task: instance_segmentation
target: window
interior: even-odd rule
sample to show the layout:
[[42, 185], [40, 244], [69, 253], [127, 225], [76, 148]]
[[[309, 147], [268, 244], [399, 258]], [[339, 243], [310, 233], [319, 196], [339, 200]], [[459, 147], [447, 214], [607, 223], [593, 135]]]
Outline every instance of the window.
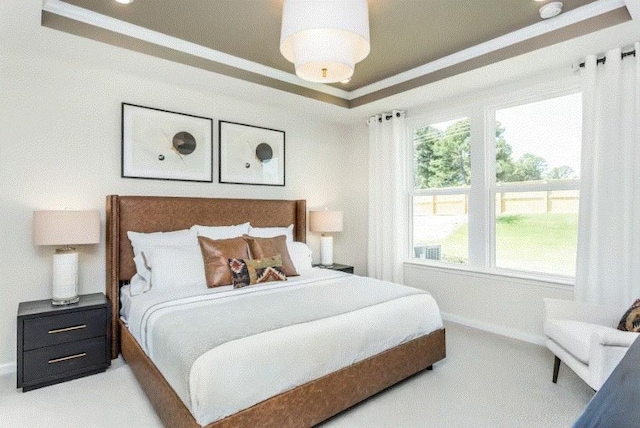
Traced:
[[412, 236], [412, 257], [443, 263], [467, 264], [471, 268], [486, 271], [514, 271], [530, 276], [557, 277], [574, 277], [577, 243], [582, 104], [581, 93], [555, 93], [530, 100], [531, 96], [508, 104], [482, 104], [469, 108], [470, 113], [459, 118], [432, 124], [418, 123], [412, 127], [413, 143]]
[[573, 94], [508, 108], [496, 110], [496, 134], [495, 149], [496, 153], [495, 220], [495, 267], [565, 276], [575, 276], [577, 241], [581, 131], [581, 94]]
[[422, 127], [414, 130], [413, 136], [414, 148], [414, 182], [413, 213], [413, 256], [417, 258], [447, 261], [457, 263], [466, 263], [468, 258], [468, 234], [466, 229], [467, 217], [468, 191], [471, 179], [470, 148], [470, 120], [466, 117]]

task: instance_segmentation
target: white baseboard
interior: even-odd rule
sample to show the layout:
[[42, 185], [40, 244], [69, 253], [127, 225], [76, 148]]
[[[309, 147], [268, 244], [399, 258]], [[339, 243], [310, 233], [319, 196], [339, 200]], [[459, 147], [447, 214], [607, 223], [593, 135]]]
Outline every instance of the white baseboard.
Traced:
[[441, 315], [444, 320], [474, 328], [507, 337], [543, 346], [545, 345], [545, 340], [544, 336], [527, 333], [514, 329], [496, 324], [488, 323], [468, 318], [453, 314], [442, 312]]
[[15, 372], [17, 368], [16, 363], [8, 363], [4, 364], [0, 364], [0, 376], [12, 373], [16, 373]]

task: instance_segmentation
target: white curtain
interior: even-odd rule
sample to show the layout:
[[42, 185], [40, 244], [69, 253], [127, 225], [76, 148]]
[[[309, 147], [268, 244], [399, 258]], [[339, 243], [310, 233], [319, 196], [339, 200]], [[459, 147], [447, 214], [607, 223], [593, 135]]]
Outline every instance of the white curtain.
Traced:
[[621, 59], [621, 48], [607, 52], [605, 64], [597, 64], [595, 54], [586, 58], [583, 72], [583, 137], [577, 265], [575, 295], [578, 300], [624, 307], [629, 306], [633, 300], [640, 297], [640, 43], [635, 43], [635, 55]]
[[369, 225], [368, 248], [368, 276], [376, 278], [401, 283], [403, 279], [403, 266], [407, 245], [407, 212], [406, 171], [407, 157], [405, 115], [401, 110], [370, 117], [368, 122], [369, 128]]

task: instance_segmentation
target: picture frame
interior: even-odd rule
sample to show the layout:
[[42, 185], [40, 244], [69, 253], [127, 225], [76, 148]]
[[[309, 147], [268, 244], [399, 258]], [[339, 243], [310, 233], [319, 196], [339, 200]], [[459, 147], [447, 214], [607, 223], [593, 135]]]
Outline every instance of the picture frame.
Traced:
[[285, 168], [286, 139], [284, 131], [227, 121], [219, 121], [219, 182], [229, 184], [240, 184], [278, 186], [285, 186], [286, 173]]
[[127, 178], [171, 180], [180, 181], [213, 182], [213, 119], [199, 116], [126, 103], [122, 103], [122, 116], [121, 177]]

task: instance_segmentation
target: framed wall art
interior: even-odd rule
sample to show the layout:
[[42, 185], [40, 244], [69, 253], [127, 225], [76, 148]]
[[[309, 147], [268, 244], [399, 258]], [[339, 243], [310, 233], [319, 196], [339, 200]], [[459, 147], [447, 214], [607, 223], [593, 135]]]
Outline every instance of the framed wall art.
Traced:
[[138, 178], [189, 181], [213, 182], [213, 119], [124, 103], [122, 103], [122, 149], [121, 176], [127, 178]]
[[277, 130], [225, 121], [219, 121], [219, 183], [285, 186], [285, 132]]

